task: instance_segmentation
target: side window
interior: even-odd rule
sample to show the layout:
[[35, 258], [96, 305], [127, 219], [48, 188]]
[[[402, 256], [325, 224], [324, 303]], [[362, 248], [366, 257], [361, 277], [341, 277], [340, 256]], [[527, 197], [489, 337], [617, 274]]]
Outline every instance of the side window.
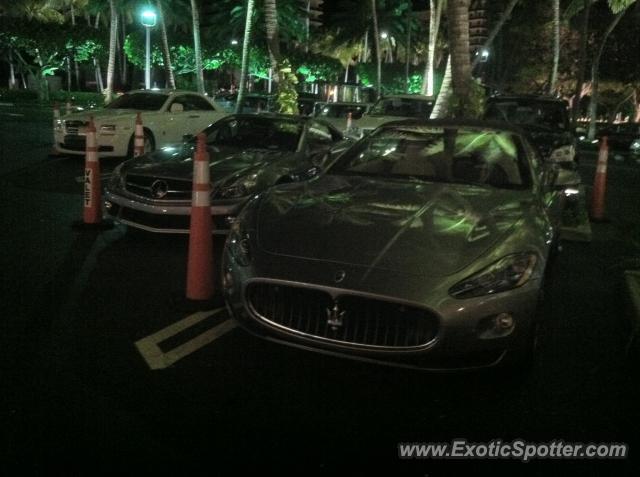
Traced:
[[169, 111], [178, 112], [174, 106], [174, 105], [178, 105], [182, 106], [182, 111], [186, 111], [187, 110], [187, 106], [185, 103], [185, 96], [179, 96], [175, 98], [174, 98], [172, 102], [171, 102], [167, 111]]
[[181, 98], [184, 102], [184, 107], [185, 111], [196, 111], [200, 110], [211, 111], [215, 108], [206, 100], [198, 96], [192, 95], [186, 95]]
[[330, 130], [328, 127], [320, 123], [312, 122], [308, 128], [307, 137], [307, 142], [310, 151], [321, 148], [331, 146], [334, 140]]

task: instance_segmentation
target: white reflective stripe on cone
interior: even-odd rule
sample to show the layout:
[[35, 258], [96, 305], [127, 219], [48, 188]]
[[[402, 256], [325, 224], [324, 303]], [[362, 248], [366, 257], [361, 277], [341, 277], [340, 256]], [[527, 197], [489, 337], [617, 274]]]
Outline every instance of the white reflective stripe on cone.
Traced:
[[194, 166], [194, 182], [201, 184], [208, 184], [210, 175], [209, 165], [207, 161], [200, 161], [196, 160]]
[[210, 207], [210, 191], [194, 191], [192, 198], [192, 206], [197, 207]]

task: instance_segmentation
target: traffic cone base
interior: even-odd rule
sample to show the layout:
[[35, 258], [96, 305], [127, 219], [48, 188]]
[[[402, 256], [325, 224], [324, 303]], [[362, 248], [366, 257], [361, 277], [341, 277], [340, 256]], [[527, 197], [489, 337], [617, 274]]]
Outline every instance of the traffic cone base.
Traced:
[[592, 194], [590, 217], [593, 222], [601, 222], [605, 221], [605, 204], [607, 173], [608, 151], [608, 139], [605, 135], [601, 141]]

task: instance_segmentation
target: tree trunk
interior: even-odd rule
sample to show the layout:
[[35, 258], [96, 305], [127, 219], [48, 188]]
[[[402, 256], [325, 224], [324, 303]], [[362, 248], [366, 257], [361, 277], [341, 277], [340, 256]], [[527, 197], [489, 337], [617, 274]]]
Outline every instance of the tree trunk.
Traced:
[[100, 13], [102, 12], [98, 12], [95, 19], [95, 23], [94, 28], [97, 29], [99, 28], [100, 20]]
[[109, 53], [107, 71], [107, 86], [104, 91], [105, 99], [105, 103], [108, 103], [112, 100], [114, 87], [115, 66], [116, 58], [116, 51], [118, 16], [115, 4], [115, 0], [109, 0], [110, 12], [110, 25], [109, 48]]
[[252, 29], [252, 20], [254, 9], [254, 0], [247, 0], [247, 7], [244, 34], [242, 52], [242, 59], [238, 93], [235, 108], [235, 112], [237, 113], [241, 112], [244, 95], [248, 67], [249, 53], [249, 48]]
[[15, 69], [13, 59], [13, 52], [11, 47], [10, 47], [8, 52], [9, 58], [9, 67], [10, 71], [9, 80], [9, 89], [16, 89], [16, 84]]
[[435, 94], [434, 87], [434, 76], [435, 54], [443, 4], [445, 0], [430, 0], [429, 43], [428, 41], [427, 56], [425, 71], [423, 76], [422, 93], [428, 96], [432, 96]]
[[553, 63], [549, 85], [549, 94], [554, 95], [556, 92], [560, 55], [560, 0], [553, 0]]
[[171, 89], [176, 89], [175, 76], [172, 68], [170, 52], [166, 27], [163, 12], [162, 5], [160, 0], [156, 0], [156, 8], [157, 6], [161, 35], [162, 47], [164, 63], [165, 73], [168, 84]]
[[278, 77], [279, 71], [279, 65], [281, 58], [279, 44], [277, 9], [276, 0], [264, 0], [264, 17], [268, 48], [272, 70], [276, 73], [276, 77]]
[[451, 90], [451, 82], [452, 78], [451, 71], [451, 54], [447, 58], [446, 66], [444, 75], [440, 90], [437, 97], [436, 102], [430, 116], [430, 119], [436, 119], [445, 117], [447, 114], [447, 108]]
[[95, 72], [96, 82], [96, 87], [98, 92], [103, 93], [104, 91], [104, 86], [102, 77], [100, 64], [98, 60], [94, 57], [93, 60]]
[[[122, 59], [123, 57], [121, 76], [122, 80], [122, 84], [129, 85], [129, 64], [127, 61], [127, 55], [123, 49], [122, 54]], [[127, 23], [125, 20], [124, 12], [120, 22], [120, 36], [122, 39], [123, 46], [127, 40]]]
[[626, 9], [618, 13], [610, 23], [601, 40], [601, 42], [593, 58], [591, 75], [592, 89], [591, 100], [589, 106], [589, 121], [588, 138], [590, 141], [594, 140], [596, 131], [597, 108], [599, 79], [599, 66], [602, 54], [609, 36], [619, 22], [626, 11]]
[[589, 19], [592, 0], [584, 0], [584, 6], [581, 29], [580, 36], [580, 46], [576, 84], [572, 103], [572, 121], [574, 125], [577, 120], [579, 113], [581, 96], [585, 73], [588, 41]]
[[471, 68], [469, 44], [469, 18], [468, 16], [470, 0], [448, 0], [447, 4], [449, 31], [449, 40], [451, 60], [452, 86], [454, 94], [456, 98], [456, 107], [451, 111], [455, 117], [462, 117], [466, 115], [466, 111], [469, 103], [471, 75]]
[[379, 35], [377, 14], [376, 7], [376, 0], [371, 0], [372, 15], [373, 21], [373, 29], [374, 41], [376, 53], [377, 74], [376, 93], [376, 99], [381, 98], [382, 84], [381, 58], [380, 47], [380, 40]]
[[[494, 26], [490, 32], [485, 42], [481, 48], [481, 50], [488, 50], [491, 46], [495, 38], [509, 18], [514, 8], [520, 0], [510, 0], [510, 2], [505, 9], [497, 23]], [[473, 69], [480, 61], [482, 54], [477, 54], [472, 64]]]
[[195, 70], [196, 78], [197, 88], [201, 95], [205, 93], [202, 58], [202, 54], [200, 36], [200, 22], [198, 6], [196, 0], [191, 0], [192, 20], [192, 25], [194, 41], [195, 64], [196, 72]]

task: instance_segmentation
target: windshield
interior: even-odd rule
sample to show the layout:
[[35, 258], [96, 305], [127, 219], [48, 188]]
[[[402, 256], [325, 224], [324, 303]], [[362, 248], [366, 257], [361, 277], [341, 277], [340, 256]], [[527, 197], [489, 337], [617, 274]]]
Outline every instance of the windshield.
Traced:
[[433, 102], [425, 100], [409, 98], [382, 98], [375, 103], [369, 114], [372, 116], [383, 116], [408, 117], [422, 119], [428, 119], [433, 107]]
[[352, 115], [352, 119], [360, 119], [366, 110], [366, 105], [331, 104], [329, 103], [321, 103], [315, 105], [315, 117], [336, 118], [347, 118], [350, 112]]
[[529, 188], [531, 177], [525, 152], [519, 139], [509, 132], [480, 129], [448, 127], [399, 126], [394, 128], [383, 128], [362, 140], [349, 150], [327, 172], [331, 174], [371, 176], [385, 178], [468, 184], [514, 189]]
[[267, 149], [293, 152], [297, 150], [299, 141], [303, 130], [303, 124], [299, 121], [284, 119], [278, 119], [261, 116], [253, 117], [233, 117], [218, 122], [208, 128], [205, 132], [207, 136], [207, 144], [229, 148], [248, 149]]
[[125, 94], [117, 98], [106, 106], [106, 108], [113, 109], [131, 109], [149, 111], [159, 110], [166, 101], [169, 96], [165, 94], [151, 93], [134, 93], [132, 94]]
[[519, 125], [528, 126], [526, 125], [538, 126], [550, 129], [568, 129], [568, 118], [565, 104], [561, 102], [551, 101], [532, 101], [495, 101], [490, 103], [485, 114], [486, 119], [505, 121]]

